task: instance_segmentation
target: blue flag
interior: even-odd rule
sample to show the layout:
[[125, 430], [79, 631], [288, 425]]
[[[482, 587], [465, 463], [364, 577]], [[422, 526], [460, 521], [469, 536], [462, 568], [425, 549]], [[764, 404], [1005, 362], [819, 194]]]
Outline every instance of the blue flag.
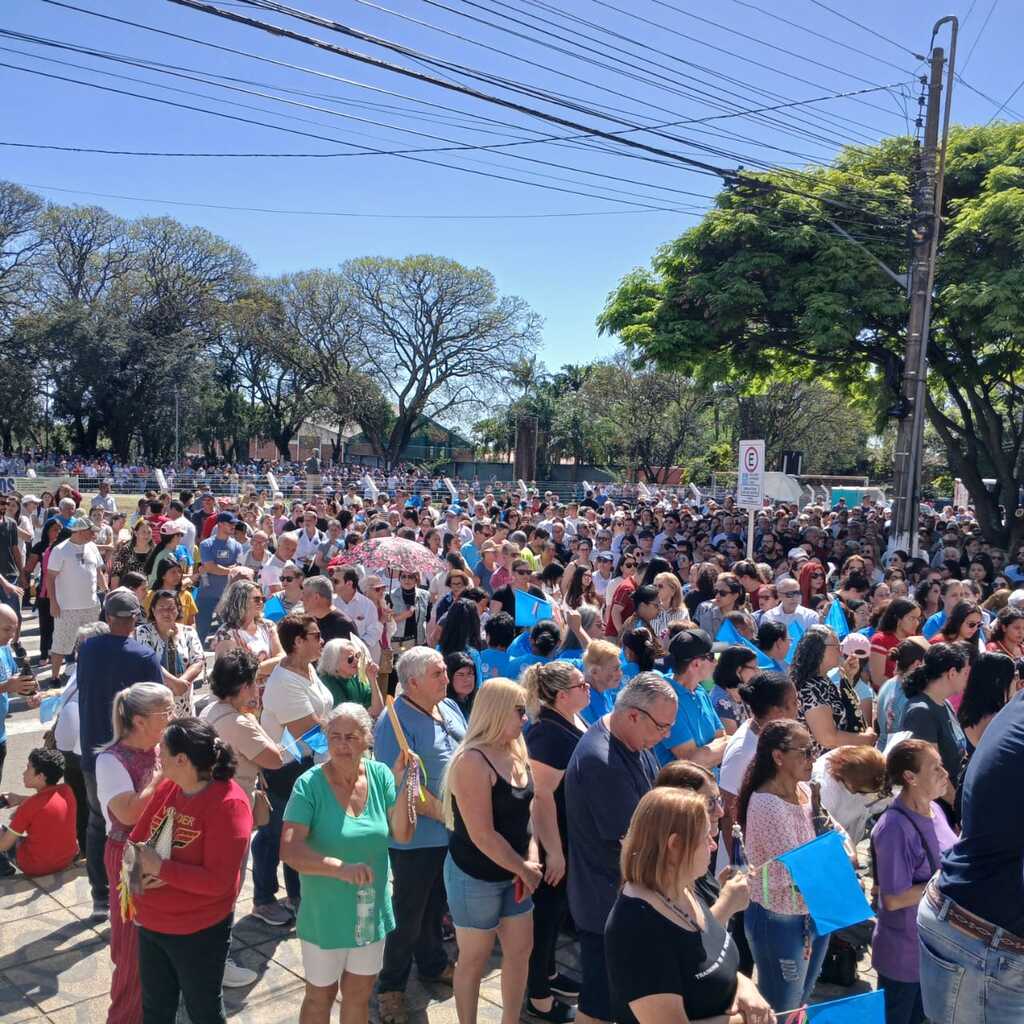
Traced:
[[830, 627], [836, 634], [840, 642], [848, 635], [850, 631], [847, 619], [841, 603], [838, 598], [834, 598], [829, 609], [824, 621], [824, 625]]
[[831, 831], [779, 856], [777, 860], [786, 866], [809, 911], [819, 935], [825, 935], [871, 918], [873, 913], [855, 874], [839, 833]]
[[520, 627], [531, 627], [541, 621], [553, 618], [553, 605], [544, 598], [540, 598], [526, 591], [514, 591], [515, 597], [515, 626]]
[[804, 634], [805, 630], [798, 620], [794, 619], [788, 624], [788, 631], [790, 638], [790, 644], [788, 652], [783, 660], [786, 665], [791, 665], [797, 644]]
[[724, 620], [714, 639], [716, 643], [723, 643], [731, 645], [740, 645], [748, 648], [756, 654], [758, 667], [767, 670], [772, 670], [776, 667], [774, 661], [760, 650], [754, 643], [742, 636], [731, 621]]
[[885, 1007], [884, 990], [878, 990], [824, 1003], [809, 1005], [806, 1010], [808, 1024], [885, 1024]]
[[54, 719], [58, 711], [63, 695], [59, 693], [54, 696], [44, 698], [39, 705], [39, 718], [41, 723], [46, 723]]
[[303, 753], [287, 728], [285, 728], [280, 739], [280, 745], [297, 761], [301, 761], [303, 757]]
[[326, 754], [328, 750], [328, 745], [327, 738], [321, 726], [315, 725], [302, 734], [299, 738], [300, 742], [305, 744], [315, 754]]

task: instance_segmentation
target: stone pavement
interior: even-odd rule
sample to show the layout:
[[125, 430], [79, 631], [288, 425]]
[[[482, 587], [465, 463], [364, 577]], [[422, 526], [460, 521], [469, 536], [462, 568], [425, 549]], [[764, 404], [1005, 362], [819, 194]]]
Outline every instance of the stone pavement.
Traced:
[[[22, 877], [0, 881], [0, 1019], [5, 1024], [32, 1022], [59, 1024], [101, 1024], [106, 1018], [111, 970], [108, 948], [109, 926], [90, 924], [91, 898], [83, 866], [62, 873], [31, 880]], [[251, 906], [251, 878], [243, 888], [237, 908], [232, 948], [235, 961], [258, 972], [258, 980], [249, 988], [224, 991], [229, 1018], [239, 1024], [282, 1024], [297, 1020], [304, 986], [299, 945], [293, 929], [273, 928], [246, 914]], [[450, 986], [421, 985], [413, 972], [408, 994], [411, 1024], [455, 1024], [456, 1016]], [[496, 955], [482, 987], [479, 1021], [500, 1022], [499, 960]], [[564, 942], [565, 966], [571, 970], [575, 965], [570, 943]], [[377, 1020], [374, 1006], [370, 1021]]]

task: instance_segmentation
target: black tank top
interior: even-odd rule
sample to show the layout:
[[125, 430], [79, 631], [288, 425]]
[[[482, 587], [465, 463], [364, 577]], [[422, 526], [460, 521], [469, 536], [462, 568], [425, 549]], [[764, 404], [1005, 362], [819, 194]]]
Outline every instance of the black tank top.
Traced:
[[[528, 775], [527, 784], [521, 788], [512, 786], [481, 751], [477, 751], [485, 760], [497, 777], [492, 787], [492, 811], [494, 828], [521, 857], [527, 855], [531, 834], [530, 812], [534, 791], [532, 777]], [[486, 881], [510, 881], [514, 875], [493, 861], [477, 848], [470, 837], [456, 800], [452, 793], [454, 828], [449, 840], [449, 852], [456, 865], [471, 877]]]

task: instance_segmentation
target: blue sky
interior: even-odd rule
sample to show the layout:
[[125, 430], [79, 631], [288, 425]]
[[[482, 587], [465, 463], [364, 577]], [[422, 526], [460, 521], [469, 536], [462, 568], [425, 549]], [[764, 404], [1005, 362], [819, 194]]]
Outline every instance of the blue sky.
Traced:
[[[725, 113], [910, 80], [921, 64], [905, 49], [925, 53], [934, 20], [950, 12], [964, 19], [958, 65], [970, 85], [996, 99], [996, 105], [961, 85], [954, 94], [954, 121], [983, 124], [1018, 85], [1022, 72], [1014, 48], [1024, 17], [1011, 0], [828, 1], [825, 8], [810, 0], [331, 0], [293, 0], [293, 5], [445, 60], [573, 98], [585, 114], [543, 99], [518, 97], [521, 101], [604, 130], [713, 117], [718, 120], [669, 128], [676, 140], [635, 133], [629, 136], [720, 167], [760, 161], [792, 167], [831, 158], [842, 141], [866, 141], [907, 130], [898, 95], [883, 91], [778, 112], [775, 124]], [[583, 197], [390, 156], [368, 155], [318, 159], [135, 157], [0, 147], [0, 177], [29, 185], [54, 202], [101, 205], [126, 217], [166, 214], [211, 230], [248, 251], [264, 274], [335, 265], [351, 256], [432, 252], [492, 270], [502, 291], [523, 296], [546, 320], [541, 356], [551, 368], [612, 353], [616, 341], [596, 336], [594, 319], [621, 276], [696, 221], [719, 181], [681, 166], [634, 159], [578, 140], [515, 146], [488, 152], [435, 152], [422, 158], [590, 194]], [[0, 67], [0, 92], [5, 98], [0, 141], [161, 152], [351, 153], [360, 146], [388, 150], [488, 144], [573, 132], [162, 0], [68, 0], [76, 6], [404, 94], [393, 96], [89, 16], [37, 0], [11, 0], [0, 10], [0, 28], [178, 67], [206, 81], [190, 81], [16, 39], [0, 38], [0, 62], [266, 122], [276, 130]], [[339, 34], [235, 2], [221, 7], [422, 70], [423, 64]], [[181, 203], [398, 215], [388, 218], [258, 213], [169, 205]], [[249, 94], [222, 90], [208, 80], [211, 74], [246, 80]], [[147, 201], [107, 198], [84, 193], [147, 197]], [[414, 219], [414, 215], [458, 215], [464, 219]], [[1024, 111], [1024, 89], [1008, 106]], [[908, 108], [916, 108], [916, 86], [910, 85]], [[497, 85], [479, 87], [511, 98]]]

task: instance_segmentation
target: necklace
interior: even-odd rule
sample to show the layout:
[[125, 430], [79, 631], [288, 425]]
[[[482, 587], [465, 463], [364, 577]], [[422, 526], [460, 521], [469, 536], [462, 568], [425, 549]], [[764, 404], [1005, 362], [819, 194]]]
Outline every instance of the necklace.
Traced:
[[689, 910], [679, 905], [678, 903], [655, 890], [655, 894], [658, 898], [666, 907], [674, 912], [688, 924], [694, 927], [698, 932], [700, 929], [695, 919]]
[[[440, 720], [435, 715], [433, 710], [428, 710], [423, 707], [410, 698], [408, 695], [402, 693], [401, 698], [420, 712], [435, 721]], [[441, 724], [444, 725], [443, 718], [441, 720]]]

